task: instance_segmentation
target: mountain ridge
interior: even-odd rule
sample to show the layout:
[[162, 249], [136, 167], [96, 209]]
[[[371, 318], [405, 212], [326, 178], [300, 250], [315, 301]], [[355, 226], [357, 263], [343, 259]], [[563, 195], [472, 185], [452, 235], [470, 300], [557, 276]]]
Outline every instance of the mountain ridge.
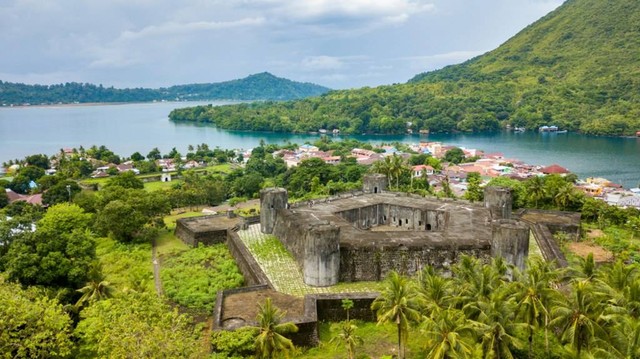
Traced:
[[146, 102], [167, 100], [190, 101], [213, 100], [289, 100], [321, 95], [331, 89], [322, 86], [306, 82], [298, 82], [276, 76], [268, 72], [262, 72], [238, 79], [215, 83], [198, 83], [159, 88], [126, 88], [122, 89], [86, 83], [69, 83], [49, 85], [30, 85], [0, 81], [0, 105], [43, 104], [72, 103], [81, 103]]

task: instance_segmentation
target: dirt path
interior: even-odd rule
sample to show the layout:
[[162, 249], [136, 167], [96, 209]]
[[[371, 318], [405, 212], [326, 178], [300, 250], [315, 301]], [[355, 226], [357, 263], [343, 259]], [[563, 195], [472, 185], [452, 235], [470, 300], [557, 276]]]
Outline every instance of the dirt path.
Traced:
[[160, 265], [159, 260], [157, 257], [156, 245], [156, 241], [155, 238], [152, 242], [152, 258], [154, 277], [155, 288], [157, 293], [159, 297], [163, 297], [163, 292], [161, 280], [160, 275]]

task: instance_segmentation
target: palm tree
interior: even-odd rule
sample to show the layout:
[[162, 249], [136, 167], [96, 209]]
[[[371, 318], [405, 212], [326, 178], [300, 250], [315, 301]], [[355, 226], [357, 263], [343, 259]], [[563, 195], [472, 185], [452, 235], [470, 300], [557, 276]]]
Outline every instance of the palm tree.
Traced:
[[625, 264], [622, 260], [618, 259], [614, 264], [607, 268], [604, 272], [604, 276], [603, 280], [613, 289], [621, 293], [628, 287], [633, 283], [638, 276], [638, 268], [634, 265], [629, 265]]
[[387, 178], [387, 184], [390, 188], [391, 184], [391, 159], [389, 155], [382, 160], [376, 161], [372, 166], [372, 171], [376, 173], [384, 174]]
[[512, 349], [522, 347], [521, 341], [514, 334], [522, 324], [516, 322], [514, 316], [515, 306], [513, 300], [507, 298], [505, 291], [497, 291], [487, 300], [480, 301], [476, 304], [479, 313], [477, 322], [481, 324], [480, 329], [483, 334], [482, 339], [483, 353], [485, 353], [485, 358], [513, 358]]
[[392, 155], [387, 157], [391, 157], [390, 164], [390, 173], [396, 180], [396, 188], [400, 187], [399, 186], [399, 178], [402, 174], [402, 173], [405, 169], [404, 160], [402, 157], [398, 156], [395, 154]]
[[589, 349], [593, 341], [599, 338], [603, 339], [607, 337], [607, 333], [603, 327], [606, 317], [604, 312], [606, 308], [604, 301], [605, 297], [602, 293], [598, 291], [596, 286], [587, 280], [579, 280], [573, 282], [571, 296], [567, 301], [558, 303], [552, 310], [553, 319], [549, 325], [556, 326], [560, 328], [562, 335], [561, 339], [566, 343], [570, 343], [575, 351], [577, 358], [581, 358], [581, 353], [582, 349]]
[[451, 305], [453, 300], [452, 293], [452, 284], [451, 280], [436, 273], [432, 266], [427, 266], [419, 273], [418, 280], [418, 294], [422, 302], [422, 307], [425, 308], [425, 315], [428, 317], [432, 317], [438, 314], [440, 311], [445, 310]]
[[561, 210], [565, 210], [575, 197], [573, 184], [569, 183], [566, 183], [558, 188], [558, 191], [554, 197], [554, 202]]
[[348, 320], [342, 324], [340, 333], [339, 333], [329, 341], [337, 344], [335, 345], [343, 344], [347, 350], [348, 359], [354, 359], [356, 346], [363, 343], [362, 338], [356, 334], [357, 326], [353, 324]]
[[405, 356], [404, 350], [408, 336], [408, 328], [411, 323], [418, 322], [421, 318], [417, 297], [414, 289], [406, 278], [393, 271], [389, 275], [385, 282], [385, 286], [380, 296], [373, 301], [371, 309], [376, 311], [378, 324], [392, 322], [396, 324], [398, 333], [398, 358], [403, 359]]
[[529, 199], [535, 202], [535, 208], [538, 208], [538, 201], [545, 198], [546, 194], [544, 183], [544, 178], [537, 176], [531, 178], [526, 182], [527, 190], [529, 194]]
[[260, 331], [255, 341], [256, 351], [257, 358], [272, 358], [279, 354], [284, 354], [287, 358], [289, 352], [295, 348], [290, 339], [285, 338], [283, 334], [298, 332], [297, 326], [293, 322], [279, 323], [284, 316], [284, 313], [272, 305], [271, 298], [266, 298], [264, 305], [259, 305], [259, 309], [257, 317], [258, 327]]
[[616, 357], [625, 359], [640, 358], [640, 320], [624, 315], [615, 317], [616, 325], [611, 333], [611, 337], [612, 345], [606, 347], [605, 352], [614, 352]]
[[430, 359], [471, 358], [474, 352], [476, 331], [472, 322], [466, 319], [464, 315], [460, 310], [450, 308], [440, 312], [433, 318], [427, 318], [424, 324], [424, 330], [426, 342], [426, 357]]
[[[549, 307], [558, 299], [558, 292], [552, 288], [552, 284], [556, 282], [559, 275], [558, 271], [541, 257], [536, 256], [529, 259], [527, 265], [527, 269], [523, 276], [514, 282], [515, 291], [513, 297], [517, 304], [516, 318], [526, 324], [528, 328], [529, 356], [531, 358], [533, 346], [533, 333], [535, 328], [543, 326], [545, 330], [545, 339], [548, 335], [549, 311]], [[546, 339], [546, 349], [548, 354], [548, 339]]]

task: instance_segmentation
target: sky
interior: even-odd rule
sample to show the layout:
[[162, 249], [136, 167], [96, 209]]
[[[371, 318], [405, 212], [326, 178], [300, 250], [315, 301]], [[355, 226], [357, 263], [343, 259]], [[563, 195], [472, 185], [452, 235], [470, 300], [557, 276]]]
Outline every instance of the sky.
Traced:
[[525, 27], [559, 6], [563, 0], [155, 0], [0, 0], [0, 80], [33, 84], [53, 84], [67, 82], [84, 82], [117, 87], [162, 87], [180, 84], [227, 81], [266, 71], [291, 80], [315, 83], [335, 89], [356, 88], [406, 82], [416, 74], [461, 62], [494, 49]]

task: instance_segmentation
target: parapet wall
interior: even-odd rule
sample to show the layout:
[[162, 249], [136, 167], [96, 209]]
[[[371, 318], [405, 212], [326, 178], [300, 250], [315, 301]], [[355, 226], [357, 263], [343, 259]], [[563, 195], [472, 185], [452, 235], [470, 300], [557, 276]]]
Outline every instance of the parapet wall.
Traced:
[[279, 209], [277, 213], [274, 229], [274, 234], [294, 257], [303, 273], [304, 282], [309, 285], [316, 286], [327, 286], [337, 284], [339, 278], [340, 250], [339, 234], [340, 228], [325, 220], [321, 220], [307, 213], [299, 213], [294, 211]]
[[[304, 296], [302, 314], [295, 317], [288, 317], [287, 321], [291, 321], [298, 326], [298, 332], [285, 335], [297, 346], [308, 347], [317, 345], [319, 341], [318, 332], [318, 322], [323, 321], [341, 321], [347, 319], [347, 313], [342, 307], [342, 299], [351, 299], [354, 307], [349, 310], [349, 318], [366, 321], [376, 321], [376, 315], [370, 306], [380, 293], [370, 292], [367, 293], [312, 294]], [[263, 286], [246, 287], [218, 292], [214, 313], [213, 330], [233, 330], [246, 325], [257, 326], [255, 318], [249, 318], [246, 313], [225, 312], [224, 303], [226, 297], [262, 292], [264, 297], [270, 288]], [[278, 308], [286, 312], [288, 308]]]
[[447, 224], [447, 216], [446, 212], [437, 210], [427, 210], [385, 203], [380, 203], [338, 212], [335, 214], [350, 223], [355, 227], [362, 230], [367, 230], [377, 226], [386, 225], [416, 231], [441, 231], [445, 229]]
[[488, 244], [481, 247], [465, 248], [456, 248], [452, 246], [440, 247], [408, 247], [402, 246], [370, 247], [355, 247], [341, 246], [340, 251], [341, 256], [340, 269], [340, 281], [346, 282], [365, 281], [381, 281], [392, 271], [407, 275], [414, 275], [429, 265], [438, 269], [449, 270], [451, 265], [457, 262], [460, 256], [467, 255], [476, 257], [488, 262], [491, 257], [491, 248]]
[[[217, 226], [207, 224], [218, 219], [225, 218], [221, 215], [212, 215], [208, 216], [205, 216], [189, 218], [183, 218], [176, 221], [175, 235], [188, 245], [196, 248], [199, 244], [210, 245], [218, 243], [224, 243], [226, 240], [226, 236], [227, 226]], [[208, 223], [205, 225], [200, 225], [203, 223]]]
[[260, 285], [266, 285], [271, 288], [273, 287], [267, 276], [241, 240], [236, 232], [232, 230], [227, 230], [227, 245], [239, 268], [244, 278], [245, 285], [249, 286]]

